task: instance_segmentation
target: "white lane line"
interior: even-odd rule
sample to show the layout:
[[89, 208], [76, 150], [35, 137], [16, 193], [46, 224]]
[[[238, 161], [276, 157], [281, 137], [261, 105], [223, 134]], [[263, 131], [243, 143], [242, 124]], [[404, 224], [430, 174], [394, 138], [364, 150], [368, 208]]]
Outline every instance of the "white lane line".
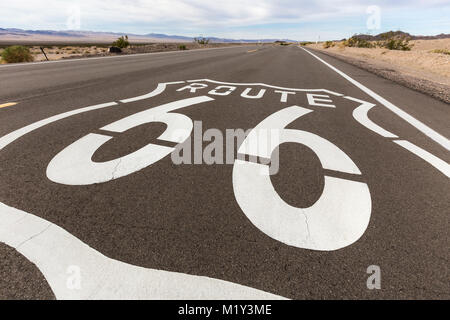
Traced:
[[414, 154], [430, 164], [440, 171], [450, 179], [450, 165], [427, 151], [413, 144], [408, 141], [402, 140], [396, 140], [395, 143], [401, 146]]
[[146, 99], [156, 96], [164, 92], [167, 87], [167, 85], [176, 84], [182, 84], [186, 82], [184, 81], [176, 81], [178, 82], [159, 83], [156, 89], [149, 93], [144, 95], [131, 98], [122, 100], [119, 101], [123, 103], [128, 103]]
[[[14, 248], [37, 266], [47, 280], [57, 299], [149, 299], [154, 300], [161, 299], [166, 300], [217, 299], [221, 300], [235, 299], [268, 300], [285, 298], [263, 291], [221, 280], [205, 277], [145, 268], [128, 264], [106, 257], [66, 231], [52, 223], [36, 216], [0, 203], [0, 241]], [[73, 279], [77, 275], [70, 271], [74, 270], [79, 270], [79, 279]]]
[[427, 136], [445, 148], [445, 149], [450, 150], [450, 140], [446, 138], [423, 123], [413, 117], [393, 104], [349, 76], [311, 52], [303, 48], [302, 49], [330, 68], [353, 84], [380, 103], [413, 126]]
[[353, 112], [353, 116], [355, 119], [357, 121], [364, 126], [370, 130], [386, 138], [398, 138], [398, 136], [386, 130], [375, 123], [371, 120], [369, 119], [368, 114], [368, 112], [376, 105], [369, 103], [363, 103], [361, 106], [356, 108]]
[[183, 54], [191, 53], [200, 51], [204, 51], [221, 50], [235, 48], [244, 48], [252, 45], [247, 45], [245, 46], [235, 46], [216, 48], [197, 49], [191, 50], [186, 50], [162, 52], [144, 53], [124, 55], [103, 57], [98, 57], [74, 59], [69, 59], [52, 61], [48, 61], [25, 63], [18, 63], [12, 64], [0, 65], [0, 69], [3, 68], [34, 65], [47, 64], [60, 63], [82, 61], [87, 61], [103, 59], [109, 59], [126, 58], [143, 56], [154, 55], [174, 54], [178, 53]]
[[26, 134], [53, 122], [72, 116], [78, 114], [85, 112], [118, 105], [118, 104], [114, 102], [109, 102], [111, 103], [106, 103], [87, 107], [74, 110], [53, 116], [34, 123], [12, 132], [0, 138], [0, 151], [9, 144], [14, 141]]
[[325, 92], [331, 94], [335, 96], [343, 96], [343, 94], [338, 93], [325, 89], [306, 89], [288, 88], [270, 85], [263, 83], [237, 83], [225, 82], [208, 79], [198, 79], [194, 80], [190, 80], [186, 81], [189, 83], [196, 82], [208, 82], [216, 84], [228, 85], [235, 86], [261, 86], [274, 89], [301, 92]]

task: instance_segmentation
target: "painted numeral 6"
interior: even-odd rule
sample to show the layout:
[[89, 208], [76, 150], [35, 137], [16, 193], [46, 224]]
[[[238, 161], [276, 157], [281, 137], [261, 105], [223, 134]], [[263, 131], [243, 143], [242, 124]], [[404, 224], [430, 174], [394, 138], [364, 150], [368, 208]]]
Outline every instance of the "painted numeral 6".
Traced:
[[[92, 157], [99, 148], [113, 137], [107, 135], [91, 133], [73, 143], [63, 150], [52, 159], [47, 168], [47, 177], [54, 182], [67, 185], [87, 185], [105, 182], [129, 175], [153, 164], [170, 154], [176, 148], [150, 144], [134, 152], [120, 158], [104, 162], [93, 162]], [[182, 100], [163, 105], [134, 114], [101, 128], [106, 131], [122, 133], [145, 123], [160, 122], [167, 124], [166, 130], [158, 139], [175, 143], [183, 143], [191, 134], [193, 127], [192, 120], [184, 114], [170, 112], [193, 105], [214, 100], [206, 95]]]
[[[364, 183], [338, 178], [325, 176], [325, 185], [322, 195], [315, 204], [308, 208], [299, 208], [289, 205], [278, 195], [271, 182], [269, 172], [269, 166], [241, 160], [236, 160], [233, 170], [233, 186], [236, 199], [242, 210], [252, 223], [265, 234], [283, 243], [300, 248], [324, 251], [336, 250], [350, 245], [358, 240], [364, 233], [369, 223], [371, 212], [371, 198], [368, 186]], [[306, 146], [316, 153], [324, 169], [350, 174], [361, 175], [360, 171], [351, 159], [339, 148], [327, 140], [309, 132], [299, 130], [285, 129], [288, 124], [313, 111], [297, 106], [293, 106], [282, 110], [270, 116], [260, 123], [247, 137], [238, 150], [240, 154], [270, 158], [277, 145], [271, 146], [271, 151], [263, 146], [255, 146], [250, 144], [265, 143], [260, 139], [252, 139], [252, 135], [256, 134], [260, 130], [267, 132], [277, 131], [279, 143], [298, 143]], [[250, 153], [245, 150], [264, 150]]]

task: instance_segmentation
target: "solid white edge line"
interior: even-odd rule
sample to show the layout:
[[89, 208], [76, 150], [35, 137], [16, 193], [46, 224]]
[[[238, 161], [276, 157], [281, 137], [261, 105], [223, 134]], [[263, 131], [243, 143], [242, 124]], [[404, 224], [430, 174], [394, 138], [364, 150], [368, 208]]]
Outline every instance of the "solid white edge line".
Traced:
[[333, 70], [340, 75], [356, 86], [374, 99], [382, 104], [398, 116], [413, 126], [418, 130], [442, 146], [447, 150], [450, 150], [450, 141], [446, 138], [423, 123], [413, 117], [373, 91], [357, 81], [311, 52], [303, 48], [300, 48]]
[[433, 166], [440, 171], [450, 179], [450, 165], [427, 151], [405, 140], [395, 140], [394, 142], [419, 157]]

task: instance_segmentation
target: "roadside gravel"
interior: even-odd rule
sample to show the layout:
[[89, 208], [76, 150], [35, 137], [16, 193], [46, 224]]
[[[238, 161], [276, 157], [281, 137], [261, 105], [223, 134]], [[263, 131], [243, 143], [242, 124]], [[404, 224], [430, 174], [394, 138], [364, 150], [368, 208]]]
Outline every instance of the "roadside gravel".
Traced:
[[[445, 77], [445, 74], [441, 77], [436, 77], [437, 82], [432, 80], [433, 76], [424, 71], [413, 70], [413, 72], [410, 72], [411, 69], [407, 69], [400, 65], [393, 62], [384, 61], [362, 55], [353, 54], [349, 51], [329, 50], [321, 49], [316, 45], [308, 47], [308, 48], [336, 58], [356, 66], [390, 80], [394, 81], [414, 90], [424, 93], [442, 101], [450, 104], [450, 78]], [[375, 50], [373, 49], [364, 49], [367, 50]]]

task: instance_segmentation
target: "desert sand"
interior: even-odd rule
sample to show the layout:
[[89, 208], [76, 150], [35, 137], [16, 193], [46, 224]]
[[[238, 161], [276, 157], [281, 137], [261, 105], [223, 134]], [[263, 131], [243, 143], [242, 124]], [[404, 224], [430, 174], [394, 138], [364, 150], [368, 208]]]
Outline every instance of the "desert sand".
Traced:
[[337, 43], [333, 48], [324, 49], [322, 43], [309, 45], [309, 47], [319, 50], [357, 59], [362, 62], [366, 62], [381, 68], [398, 71], [408, 75], [450, 86], [450, 55], [442, 53], [435, 53], [434, 50], [446, 50], [450, 51], [450, 39], [440, 39], [438, 40], [415, 40], [410, 43], [414, 45], [411, 51], [407, 51], [389, 50], [381, 48], [361, 48], [345, 47]]
[[[53, 60], [100, 56], [105, 56], [110, 55], [109, 50], [109, 44], [99, 44], [94, 46], [90, 46], [73, 44], [71, 45], [47, 45], [43, 47], [48, 59]], [[184, 46], [188, 50], [220, 47], [242, 45], [239, 43], [212, 43], [201, 45], [193, 42], [185, 43], [179, 43], [169, 42], [165, 43], [157, 42], [158, 43], [137, 44], [133, 44], [129, 47], [123, 50], [123, 54], [149, 53], [154, 52], [174, 51], [181, 50], [179, 46]], [[30, 50], [35, 62], [47, 61], [39, 46], [30, 46]], [[0, 48], [0, 64], [4, 64], [5, 62], [1, 60], [1, 54], [4, 49]]]

